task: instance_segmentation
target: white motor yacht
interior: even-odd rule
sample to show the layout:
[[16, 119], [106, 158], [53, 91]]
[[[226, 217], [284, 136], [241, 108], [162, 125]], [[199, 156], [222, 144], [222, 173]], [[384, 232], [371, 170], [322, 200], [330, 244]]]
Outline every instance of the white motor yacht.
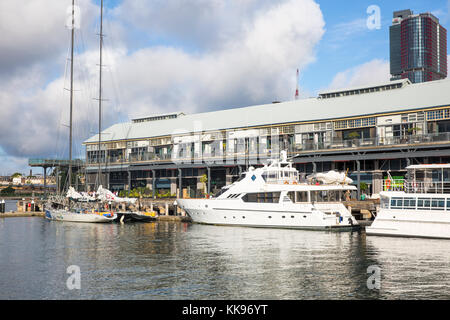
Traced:
[[371, 235], [396, 236], [412, 237], [441, 238], [450, 239], [450, 164], [426, 164], [422, 165], [412, 165], [407, 167], [408, 173], [408, 178], [405, 182], [391, 179], [385, 179], [384, 191], [380, 193], [380, 207], [376, 217], [371, 226], [366, 228], [366, 234]]
[[[347, 184], [351, 179], [346, 178], [344, 174], [332, 172], [328, 176], [321, 174], [323, 179], [316, 180], [314, 176], [308, 180], [300, 181], [298, 171], [292, 167], [292, 162], [287, 160], [286, 151], [281, 151], [281, 160], [270, 160], [268, 164], [261, 168], [250, 167], [248, 171], [243, 173], [237, 181], [230, 185], [223, 187], [219, 193], [210, 199], [176, 199], [177, 205], [187, 213], [194, 222], [207, 224], [281, 228], [324, 230], [329, 229], [351, 229], [360, 227], [357, 222], [341, 201], [345, 198], [345, 193], [356, 189], [356, 187]], [[336, 180], [336, 176], [341, 177], [340, 181]], [[332, 176], [332, 180], [326, 178]]]

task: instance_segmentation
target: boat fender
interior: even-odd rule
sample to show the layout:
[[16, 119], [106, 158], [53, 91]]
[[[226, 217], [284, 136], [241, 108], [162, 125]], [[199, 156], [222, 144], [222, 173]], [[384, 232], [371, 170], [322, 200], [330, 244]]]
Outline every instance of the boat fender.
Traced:
[[120, 219], [120, 223], [123, 224], [124, 224], [123, 219], [124, 221], [124, 215], [122, 215], [122, 217]]

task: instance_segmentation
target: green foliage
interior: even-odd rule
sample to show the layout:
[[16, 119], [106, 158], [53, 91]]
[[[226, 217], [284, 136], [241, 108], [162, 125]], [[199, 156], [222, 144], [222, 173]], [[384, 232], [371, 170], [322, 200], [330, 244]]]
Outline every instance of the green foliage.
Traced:
[[356, 139], [360, 137], [360, 134], [357, 132], [352, 132], [348, 134], [348, 137], [351, 139]]
[[0, 191], [0, 195], [7, 196], [14, 195], [15, 191], [15, 190], [10, 184], [8, 187]]
[[[121, 190], [119, 193], [119, 197], [140, 198], [150, 198], [154, 197], [152, 192], [149, 188], [143, 187], [133, 188], [129, 193], [127, 190]], [[161, 191], [157, 191], [155, 195], [156, 198], [175, 198], [176, 196], [175, 194], [171, 194], [170, 191], [165, 191], [167, 192]]]
[[175, 194], [171, 194], [170, 191], [160, 192], [158, 191], [156, 194], [156, 198], [175, 198], [176, 196]]
[[208, 180], [208, 178], [206, 174], [203, 174], [200, 178], [200, 182], [202, 183], [206, 183]]
[[22, 174], [17, 172], [15, 173], [11, 176], [11, 178], [22, 177]]
[[422, 130], [422, 129], [418, 127], [413, 127], [408, 129], [408, 133], [412, 134], [410, 133], [418, 134], [416, 133]]
[[365, 182], [361, 182], [360, 185], [360, 189], [361, 191], [365, 191], [368, 190], [368, 186]]

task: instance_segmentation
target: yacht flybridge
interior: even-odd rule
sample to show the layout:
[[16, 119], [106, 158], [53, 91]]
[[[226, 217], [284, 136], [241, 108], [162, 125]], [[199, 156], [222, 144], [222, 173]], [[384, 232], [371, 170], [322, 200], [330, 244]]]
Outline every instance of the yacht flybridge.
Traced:
[[412, 165], [407, 167], [408, 173], [408, 177], [407, 181], [390, 179], [385, 180], [384, 191], [380, 193], [380, 208], [374, 221], [371, 226], [366, 228], [366, 234], [371, 235], [400, 236], [409, 237], [441, 238], [450, 239], [450, 164], [425, 164], [423, 165]]
[[185, 210], [194, 222], [207, 224], [281, 228], [324, 230], [331, 229], [350, 229], [359, 227], [356, 220], [341, 202], [344, 198], [346, 193], [357, 189], [347, 184], [351, 180], [343, 174], [332, 172], [325, 174], [309, 176], [308, 179], [300, 178], [298, 172], [287, 159], [286, 151], [281, 151], [281, 160], [270, 160], [268, 164], [261, 168], [250, 167], [248, 171], [243, 173], [239, 179], [231, 185], [223, 187], [219, 193], [210, 199], [177, 199], [177, 204], [180, 208]]

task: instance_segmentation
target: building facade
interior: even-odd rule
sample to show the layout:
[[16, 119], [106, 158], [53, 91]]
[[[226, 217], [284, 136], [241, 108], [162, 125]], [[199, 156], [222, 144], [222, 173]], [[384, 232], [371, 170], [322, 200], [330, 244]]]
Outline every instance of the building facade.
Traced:
[[390, 28], [390, 71], [392, 76], [392, 80], [405, 79], [409, 79], [412, 83], [416, 83], [443, 79], [447, 77], [447, 32], [445, 28], [441, 26], [438, 19], [430, 13], [415, 14], [410, 10], [394, 11], [392, 26]]
[[[330, 170], [346, 171], [359, 188], [359, 193], [373, 194], [382, 191], [383, 181], [389, 174], [394, 178], [404, 178], [408, 164], [433, 163], [450, 163], [450, 81], [444, 80], [414, 84], [406, 79], [382, 84], [319, 93], [319, 97], [279, 103], [187, 115], [182, 114], [172, 119], [118, 123], [106, 129], [108, 140], [101, 142], [99, 151], [98, 134], [85, 141], [87, 172], [86, 187], [92, 190], [98, 182], [99, 163], [101, 169], [100, 182], [112, 190], [128, 190], [138, 187], [145, 187], [156, 192], [182, 196], [201, 196], [204, 188], [211, 193], [232, 182], [249, 166], [262, 166], [269, 158], [278, 158], [280, 150], [287, 150], [300, 173], [326, 172]], [[204, 175], [208, 178], [205, 186], [201, 181]]]

